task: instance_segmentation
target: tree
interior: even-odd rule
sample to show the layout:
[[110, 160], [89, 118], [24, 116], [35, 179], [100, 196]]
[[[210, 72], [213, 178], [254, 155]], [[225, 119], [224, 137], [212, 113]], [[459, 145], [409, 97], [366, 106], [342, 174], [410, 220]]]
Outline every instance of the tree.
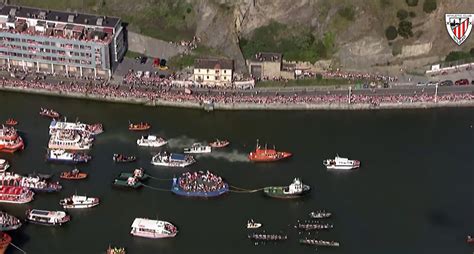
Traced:
[[355, 17], [355, 11], [353, 6], [351, 5], [347, 6], [345, 6], [341, 8], [338, 10], [338, 14], [342, 17], [350, 21], [353, 21]]
[[411, 22], [406, 20], [403, 20], [399, 22], [398, 30], [398, 34], [403, 37], [406, 38], [412, 37], [413, 35], [412, 28], [412, 24]]
[[425, 0], [424, 5], [423, 3], [423, 8], [424, 12], [429, 13], [433, 12], [437, 8], [437, 4], [436, 0]]
[[409, 14], [406, 10], [402, 9], [401, 9], [397, 11], [397, 17], [401, 20], [403, 20], [407, 18]]
[[416, 13], [412, 11], [410, 11], [409, 14], [410, 18], [415, 18], [416, 17]]
[[417, 6], [418, 2], [418, 0], [406, 0], [407, 5], [411, 7]]
[[389, 40], [393, 40], [398, 36], [398, 32], [396, 28], [397, 27], [391, 26], [387, 27], [387, 28], [385, 32], [386, 38]]
[[471, 57], [474, 57], [474, 48], [472, 48], [471, 47], [470, 52]]

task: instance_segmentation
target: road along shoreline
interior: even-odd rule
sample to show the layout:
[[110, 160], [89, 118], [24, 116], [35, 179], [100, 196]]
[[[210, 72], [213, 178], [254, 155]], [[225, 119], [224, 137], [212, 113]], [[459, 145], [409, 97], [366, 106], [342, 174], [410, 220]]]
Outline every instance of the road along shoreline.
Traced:
[[212, 105], [188, 101], [172, 101], [161, 99], [152, 99], [133, 97], [128, 97], [104, 96], [100, 95], [83, 93], [62, 91], [52, 91], [47, 89], [29, 88], [6, 86], [0, 86], [0, 91], [35, 94], [60, 97], [69, 98], [92, 100], [107, 102], [133, 104], [149, 106], [155, 106], [198, 109], [208, 109], [211, 105], [213, 110], [269, 110], [359, 110], [401, 109], [421, 109], [451, 107], [474, 107], [474, 100], [443, 101], [437, 102], [417, 102], [395, 103], [381, 103], [375, 106], [368, 103], [287, 103], [283, 104], [273, 103], [266, 104], [250, 103], [212, 103]]

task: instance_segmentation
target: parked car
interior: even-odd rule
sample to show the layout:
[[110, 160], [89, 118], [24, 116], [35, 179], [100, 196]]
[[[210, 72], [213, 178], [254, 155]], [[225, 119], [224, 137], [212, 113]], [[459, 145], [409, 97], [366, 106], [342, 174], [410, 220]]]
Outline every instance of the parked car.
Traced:
[[364, 83], [363, 86], [364, 89], [368, 89], [369, 87], [370, 86], [366, 83]]
[[140, 64], [145, 64], [147, 62], [148, 58], [145, 56], [141, 56], [140, 59]]
[[389, 88], [390, 87], [388, 83], [384, 83], [383, 86], [383, 88]]
[[415, 85], [418, 86], [426, 86], [426, 83], [422, 82], [419, 82]]
[[445, 80], [441, 82], [438, 84], [441, 86], [452, 86], [454, 84], [452, 80]]
[[439, 84], [439, 82], [437, 81], [429, 81], [427, 84], [427, 86], [435, 86]]
[[456, 85], [469, 85], [469, 81], [466, 79], [460, 79], [456, 81], [455, 84]]

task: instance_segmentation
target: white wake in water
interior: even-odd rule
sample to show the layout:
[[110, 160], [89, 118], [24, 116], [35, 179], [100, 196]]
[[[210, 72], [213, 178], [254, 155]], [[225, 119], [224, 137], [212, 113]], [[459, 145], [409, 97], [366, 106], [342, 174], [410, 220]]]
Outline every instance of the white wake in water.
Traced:
[[210, 153], [204, 154], [200, 154], [196, 156], [198, 159], [204, 157], [209, 158], [220, 159], [225, 160], [231, 162], [247, 162], [249, 161], [246, 154], [240, 152], [234, 149], [235, 150], [229, 151], [224, 151], [214, 150]]
[[190, 138], [186, 136], [180, 136], [180, 137], [168, 139], [168, 146], [171, 148], [179, 148], [184, 149], [182, 148], [190, 147], [193, 143], [197, 143], [198, 142], [196, 139]]

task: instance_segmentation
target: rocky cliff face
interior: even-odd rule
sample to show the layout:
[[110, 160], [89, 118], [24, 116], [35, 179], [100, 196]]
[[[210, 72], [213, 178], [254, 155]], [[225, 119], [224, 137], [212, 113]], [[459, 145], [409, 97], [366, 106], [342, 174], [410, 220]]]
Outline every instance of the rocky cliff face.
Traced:
[[[242, 37], [249, 37], [255, 29], [267, 25], [272, 21], [294, 26], [302, 26], [309, 27], [315, 36], [320, 39], [325, 31], [332, 31], [336, 36], [336, 52], [331, 59], [339, 66], [352, 69], [361, 68], [370, 68], [371, 66], [397, 63], [403, 65], [404, 60], [412, 60], [418, 58], [442, 59], [452, 50], [468, 50], [474, 46], [474, 34], [459, 48], [447, 34], [444, 19], [444, 13], [474, 13], [474, 7], [471, 0], [438, 0], [438, 8], [431, 14], [424, 13], [422, 9], [423, 0], [420, 0], [417, 7], [408, 7], [403, 0], [371, 1], [356, 0], [352, 1], [336, 0], [301, 0], [297, 1], [273, 0], [200, 0], [196, 5], [198, 23], [197, 34], [203, 39], [202, 43], [208, 46], [217, 48], [230, 57], [234, 58], [239, 69], [244, 66], [243, 58], [238, 46], [238, 39]], [[398, 38], [390, 43], [385, 36], [385, 28], [390, 25], [399, 25], [396, 13], [399, 9], [404, 9], [415, 13], [416, 17], [410, 18], [413, 25], [414, 36], [408, 39]], [[341, 22], [342, 17], [337, 12], [344, 6], [352, 6], [355, 15], [353, 20]], [[381, 6], [381, 2], [388, 2], [388, 6]]]

